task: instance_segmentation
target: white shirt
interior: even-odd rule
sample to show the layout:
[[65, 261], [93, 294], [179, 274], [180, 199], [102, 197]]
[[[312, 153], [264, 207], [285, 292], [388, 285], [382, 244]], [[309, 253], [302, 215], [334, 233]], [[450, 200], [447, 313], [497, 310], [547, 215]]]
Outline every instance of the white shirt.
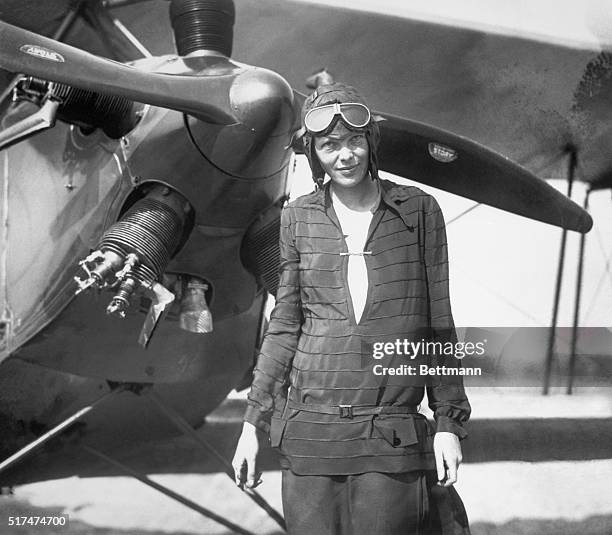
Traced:
[[[331, 196], [333, 205], [343, 233], [349, 254], [348, 259], [348, 286], [356, 323], [360, 322], [365, 306], [368, 289], [368, 275], [364, 255], [358, 253], [363, 253], [373, 215], [373, 211], [356, 211], [344, 205], [331, 188]], [[373, 205], [377, 206], [378, 202]]]

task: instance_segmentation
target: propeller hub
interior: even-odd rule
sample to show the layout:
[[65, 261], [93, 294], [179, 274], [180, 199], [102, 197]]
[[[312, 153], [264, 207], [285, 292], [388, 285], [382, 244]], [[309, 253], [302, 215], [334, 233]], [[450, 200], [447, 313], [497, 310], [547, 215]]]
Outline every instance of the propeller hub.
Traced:
[[170, 16], [175, 38], [178, 55], [183, 56], [199, 51], [214, 51], [222, 54], [227, 57], [231, 57], [233, 42], [233, 27], [235, 20], [235, 9], [233, 0], [172, 0], [170, 7]]

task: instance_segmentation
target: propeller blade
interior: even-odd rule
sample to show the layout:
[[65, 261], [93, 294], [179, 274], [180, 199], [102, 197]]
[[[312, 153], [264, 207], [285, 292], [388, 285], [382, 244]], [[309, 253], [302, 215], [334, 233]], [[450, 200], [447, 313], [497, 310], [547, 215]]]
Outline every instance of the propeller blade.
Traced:
[[380, 168], [385, 171], [477, 201], [503, 210], [567, 229], [585, 233], [591, 229], [593, 222], [589, 214], [574, 202], [548, 184], [517, 164], [477, 143], [446, 131], [421, 123], [383, 113], [376, 113], [386, 119], [379, 122], [382, 139], [378, 155]]
[[232, 114], [221, 110], [230, 110], [228, 94], [232, 82], [241, 71], [229, 62], [226, 71], [212, 76], [186, 76], [146, 72], [134, 67], [96, 56], [73, 47], [0, 21], [0, 67], [9, 71], [22, 73], [96, 92], [118, 95], [130, 100], [167, 108], [202, 117], [223, 124], [230, 124], [236, 121]]

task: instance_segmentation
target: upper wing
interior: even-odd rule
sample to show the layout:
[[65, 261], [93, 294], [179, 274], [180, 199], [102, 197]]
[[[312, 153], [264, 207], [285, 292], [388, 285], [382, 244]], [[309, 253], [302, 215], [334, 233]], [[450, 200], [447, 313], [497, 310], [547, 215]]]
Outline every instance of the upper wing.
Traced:
[[[325, 64], [338, 79], [357, 85], [375, 107], [395, 114], [382, 128], [388, 135], [381, 156], [382, 168], [529, 217], [583, 231], [590, 229], [591, 219], [533, 177], [559, 177], [566, 173], [565, 155], [569, 146], [577, 151], [582, 179], [597, 181], [608, 169], [607, 148], [612, 140], [608, 117], [612, 112], [605, 86], [612, 83], [593, 65], [604, 65], [606, 56], [596, 49], [596, 41], [569, 47], [552, 39], [536, 39], [488, 30], [465, 20], [450, 24], [438, 14], [393, 17], [372, 12], [340, 9], [315, 3], [272, 0], [241, 0], [238, 4], [234, 56], [249, 63], [273, 68], [299, 89], [308, 73]], [[145, 95], [156, 94], [145, 101], [191, 111], [181, 94], [184, 88], [189, 105], [197, 105], [197, 94], [189, 87], [193, 80], [165, 80], [163, 75], [143, 76], [132, 68], [115, 66], [122, 76], [113, 81], [110, 62], [92, 60], [87, 76], [98, 79], [96, 88], [113, 92], [131, 85], [128, 98], [145, 100]], [[151, 2], [116, 10], [124, 21], [154, 53], [166, 52], [172, 47], [166, 2]], [[403, 157], [407, 152], [416, 156], [425, 125], [457, 134], [463, 156], [453, 167], [463, 171], [434, 173], [432, 160], [423, 168]], [[361, 1], [355, 4], [371, 10], [372, 2]], [[511, 159], [491, 155], [485, 147]], [[400, 2], [388, 2], [384, 5], [399, 8]], [[20, 59], [7, 66], [16, 70]], [[414, 124], [426, 123], [412, 131]], [[475, 158], [467, 162], [467, 153]]]
[[[306, 75], [324, 66], [339, 80], [356, 85], [375, 109], [438, 127], [465, 137], [508, 157], [541, 178], [564, 178], [567, 174], [567, 145], [572, 145], [578, 151], [579, 179], [593, 181], [609, 167], [612, 130], [612, 11], [600, 0], [512, 3], [501, 0], [475, 0], [469, 3], [443, 0], [437, 2], [389, 0], [330, 1], [326, 3], [367, 9], [341, 9], [314, 1], [238, 0], [235, 58], [277, 70], [296, 88], [302, 89]], [[488, 12], [489, 19], [479, 18], [479, 10]]]

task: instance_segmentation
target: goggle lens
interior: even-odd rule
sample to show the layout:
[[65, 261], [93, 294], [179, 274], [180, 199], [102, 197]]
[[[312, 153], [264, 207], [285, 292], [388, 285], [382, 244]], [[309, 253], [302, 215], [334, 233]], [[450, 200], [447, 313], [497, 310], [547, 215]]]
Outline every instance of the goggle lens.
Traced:
[[365, 105], [358, 103], [333, 103], [335, 104], [326, 105], [309, 110], [305, 117], [305, 126], [308, 131], [315, 134], [323, 132], [330, 126], [337, 115], [340, 115], [347, 124], [355, 128], [363, 128], [370, 122], [371, 116], [369, 109]]

